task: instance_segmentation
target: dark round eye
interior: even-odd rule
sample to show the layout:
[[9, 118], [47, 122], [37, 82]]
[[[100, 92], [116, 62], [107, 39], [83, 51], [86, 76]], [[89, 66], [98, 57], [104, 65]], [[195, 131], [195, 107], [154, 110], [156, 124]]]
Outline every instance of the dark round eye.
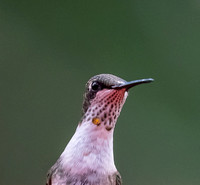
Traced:
[[101, 89], [99, 88], [101, 88], [99, 83], [97, 82], [93, 82], [91, 86], [92, 90], [96, 91], [99, 90]]

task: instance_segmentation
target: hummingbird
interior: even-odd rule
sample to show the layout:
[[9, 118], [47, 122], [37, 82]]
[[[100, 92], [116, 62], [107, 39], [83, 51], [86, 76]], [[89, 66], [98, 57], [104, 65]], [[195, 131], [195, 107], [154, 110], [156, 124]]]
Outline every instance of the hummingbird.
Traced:
[[61, 155], [56, 162], [50, 169], [47, 175], [46, 185], [122, 185], [122, 180], [120, 174], [117, 169], [114, 162], [113, 147], [113, 139], [114, 129], [122, 108], [128, 95], [129, 89], [140, 84], [152, 82], [152, 78], [136, 80], [128, 82], [121, 78], [111, 74], [100, 74], [90, 78], [86, 84], [85, 91], [83, 98], [82, 115], [74, 134]]

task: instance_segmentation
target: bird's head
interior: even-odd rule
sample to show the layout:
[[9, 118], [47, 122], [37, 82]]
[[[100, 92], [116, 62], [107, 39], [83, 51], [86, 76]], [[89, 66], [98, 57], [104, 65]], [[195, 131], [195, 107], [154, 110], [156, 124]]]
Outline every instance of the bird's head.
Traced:
[[90, 171], [101, 174], [111, 174], [117, 171], [114, 163], [113, 152], [113, 133], [116, 121], [120, 113], [122, 107], [126, 99], [128, 94], [128, 90], [132, 87], [144, 83], [150, 82], [154, 79], [145, 79], [133, 81], [128, 82], [116, 76], [109, 74], [101, 74], [93, 77], [86, 83], [86, 89], [84, 94], [83, 109], [83, 113], [82, 118], [78, 126], [74, 135], [68, 144], [61, 156], [62, 163], [65, 168], [70, 170], [71, 173], [76, 174], [80, 174], [89, 173]]
[[148, 79], [137, 80], [128, 82], [118, 77], [111, 74], [102, 74], [92, 77], [86, 84], [86, 88], [84, 96], [83, 107], [83, 116], [81, 122], [81, 123], [85, 122], [89, 122], [97, 126], [103, 125], [104, 128], [109, 131], [114, 127], [117, 119], [120, 113], [122, 107], [127, 97], [128, 93], [128, 91], [130, 88], [143, 83], [147, 83], [152, 81], [154, 80], [150, 78]]

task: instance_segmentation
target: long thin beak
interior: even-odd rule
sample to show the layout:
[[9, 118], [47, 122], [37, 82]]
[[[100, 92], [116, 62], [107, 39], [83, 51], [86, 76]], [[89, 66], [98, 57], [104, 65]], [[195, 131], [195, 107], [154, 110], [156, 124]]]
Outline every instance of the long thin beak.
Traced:
[[136, 80], [124, 83], [125, 84], [115, 85], [110, 88], [115, 89], [121, 89], [125, 88], [127, 90], [137, 85], [145, 83], [149, 83], [155, 80], [151, 78], [147, 78], [149, 79], [144, 79]]

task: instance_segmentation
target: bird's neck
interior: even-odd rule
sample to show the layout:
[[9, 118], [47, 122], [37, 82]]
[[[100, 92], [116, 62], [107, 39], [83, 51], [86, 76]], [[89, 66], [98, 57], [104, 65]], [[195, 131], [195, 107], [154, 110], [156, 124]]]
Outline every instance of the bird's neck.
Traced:
[[60, 158], [64, 169], [68, 170], [72, 173], [77, 174], [75, 173], [83, 174], [88, 171], [93, 171], [104, 174], [107, 173], [112, 173], [116, 171], [116, 168], [114, 163], [113, 150], [113, 136], [114, 128], [109, 132], [103, 127], [85, 122], [78, 126], [75, 133], [66, 147]]

